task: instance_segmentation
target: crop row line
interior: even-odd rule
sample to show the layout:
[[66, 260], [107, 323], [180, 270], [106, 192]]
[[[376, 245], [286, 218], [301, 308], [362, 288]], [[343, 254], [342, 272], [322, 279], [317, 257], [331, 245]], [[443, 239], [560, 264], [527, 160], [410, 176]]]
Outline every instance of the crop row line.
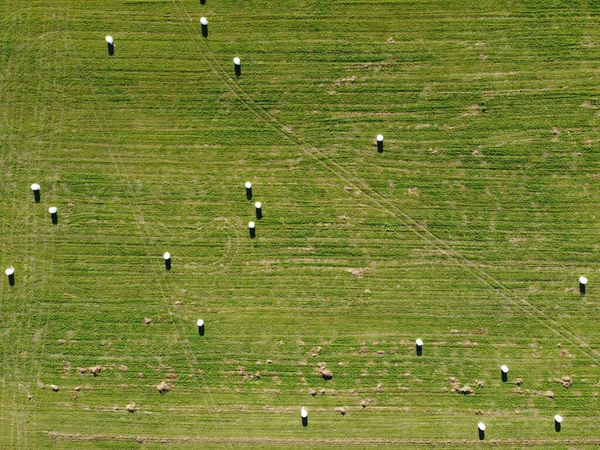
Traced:
[[486, 272], [460, 253], [446, 241], [438, 237], [415, 219], [368, 184], [365, 180], [358, 177], [327, 155], [327, 153], [312, 145], [259, 105], [231, 76], [222, 66], [211, 49], [207, 39], [201, 39], [198, 30], [189, 25], [192, 20], [192, 16], [180, 0], [174, 0], [175, 5], [179, 4], [178, 9], [183, 10], [188, 19], [182, 18], [183, 23], [194, 40], [201, 43], [203, 57], [228, 90], [250, 111], [263, 121], [267, 126], [292, 143], [299, 149], [345, 183], [353, 187], [358, 187], [362, 192], [374, 205], [394, 218], [408, 230], [416, 235], [428, 244], [433, 246], [500, 297], [509, 302], [518, 309], [536, 320], [567, 341], [588, 358], [597, 363], [600, 357], [600, 352], [592, 348], [582, 339], [553, 319], [530, 302], [511, 293], [506, 285]]

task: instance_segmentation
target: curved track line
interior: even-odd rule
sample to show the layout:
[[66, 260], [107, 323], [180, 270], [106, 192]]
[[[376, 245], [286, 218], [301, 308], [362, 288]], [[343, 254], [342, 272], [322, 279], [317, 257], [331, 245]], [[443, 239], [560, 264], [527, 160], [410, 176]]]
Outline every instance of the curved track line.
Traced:
[[590, 347], [588, 343], [552, 318], [527, 300], [511, 293], [506, 285], [486, 272], [455, 249], [447, 242], [420, 224], [411, 216], [372, 187], [364, 180], [351, 173], [321, 150], [312, 145], [303, 138], [292, 132], [286, 130], [285, 125], [270, 114], [251, 97], [231, 76], [222, 66], [214, 55], [206, 39], [200, 38], [198, 31], [190, 27], [189, 23], [193, 18], [180, 0], [174, 0], [186, 14], [189, 21], [182, 20], [194, 40], [201, 43], [203, 49], [201, 53], [213, 71], [221, 80], [230, 92], [250, 111], [265, 122], [265, 124], [289, 141], [329, 171], [347, 184], [359, 188], [367, 199], [371, 201], [374, 205], [397, 220], [404, 226], [428, 244], [442, 251], [444, 255], [486, 286], [523, 312], [547, 327], [557, 335], [568, 342], [582, 354], [598, 364], [600, 360], [600, 352]]
[[[2, 414], [4, 418], [4, 408], [11, 410], [10, 429], [2, 431], [14, 448], [30, 448], [32, 444], [28, 440], [31, 422], [35, 423], [35, 414], [24, 404], [21, 397], [23, 386], [29, 387], [32, 383], [29, 370], [30, 365], [35, 363], [35, 348], [28, 344], [32, 327], [32, 318], [35, 318], [35, 287], [30, 283], [20, 287], [17, 280], [16, 288], [9, 288], [13, 291], [8, 299], [12, 305], [9, 309], [11, 332], [5, 335], [4, 353], [5, 367], [3, 385], [9, 383], [6, 391], [11, 398], [10, 402], [2, 407]], [[13, 191], [6, 194], [8, 198], [13, 197], [10, 218], [7, 223], [10, 229], [7, 235], [11, 237], [7, 244], [15, 256], [22, 259], [13, 261], [14, 265], [21, 268], [21, 275], [33, 273], [36, 261], [36, 244], [30, 235], [22, 229], [23, 217], [29, 215], [31, 206], [22, 211], [20, 200]], [[21, 1], [18, 5], [11, 4], [6, 7], [12, 12], [20, 17], [20, 28], [15, 29], [15, 36], [23, 38], [22, 52], [16, 51], [17, 55], [32, 55], [36, 60], [42, 55], [42, 48], [31, 45], [35, 31], [32, 26], [32, 21], [26, 13], [30, 4]], [[41, 116], [35, 113], [43, 100], [32, 106], [19, 95], [24, 93], [24, 88], [21, 86], [12, 92], [13, 104], [19, 101], [19, 115], [12, 111], [14, 126], [9, 128], [9, 133], [19, 135], [31, 119], [41, 122]], [[11, 66], [18, 70], [19, 66], [14, 64], [15, 59], [12, 55], [7, 63], [6, 73], [9, 74]], [[43, 92], [44, 79], [38, 78], [36, 85], [37, 92]], [[7, 111], [12, 103], [8, 102], [3, 109], [5, 118], [4, 123], [8, 124]], [[13, 167], [18, 164], [20, 154], [14, 154], [14, 158], [11, 162]], [[18, 239], [18, 248], [25, 250], [15, 252], [14, 239]], [[15, 310], [15, 302], [20, 302], [21, 307]], [[22, 192], [19, 188], [26, 187], [18, 185], [18, 193]], [[8, 420], [1, 419], [3, 423], [9, 423]], [[34, 107], [34, 114], [29, 110]], [[6, 37], [11, 30], [9, 26]], [[4, 253], [7, 246], [3, 245]], [[6, 154], [12, 156], [9, 150]], [[39, 95], [35, 100], [40, 100]], [[13, 230], [19, 230], [16, 234]]]
[[[101, 133], [104, 137], [117, 177], [123, 181], [125, 188], [125, 195], [136, 220], [138, 230], [148, 257], [157, 259], [157, 264], [151, 264], [155, 279], [160, 291], [163, 302], [171, 318], [171, 322], [174, 326], [176, 342], [180, 343], [194, 379], [197, 385], [204, 390], [207, 395], [203, 397], [206, 409], [212, 416], [216, 417], [216, 422], [224, 428], [224, 422], [221, 416], [203, 375], [198, 373], [198, 361], [187, 340], [180, 337], [186, 335], [186, 329], [181, 321], [177, 320], [167, 293], [173, 291], [169, 286], [169, 282], [163, 279], [158, 269], [161, 251], [151, 251], [149, 244], [151, 235], [140, 207], [134, 201], [135, 195], [130, 174], [126, 170], [121, 155], [116, 148], [116, 140], [110, 130], [110, 125], [104, 115], [99, 113], [102, 109], [97, 97], [92, 96], [95, 106], [91, 109]], [[66, 37], [65, 46], [66, 50], [76, 55], [72, 59], [78, 66], [79, 73], [85, 73], [85, 68], [78, 57], [76, 47], [70, 42], [70, 37]], [[86, 85], [85, 79], [81, 78], [79, 80], [83, 86], [94, 90], [93, 86]], [[230, 442], [228, 447], [233, 448]]]

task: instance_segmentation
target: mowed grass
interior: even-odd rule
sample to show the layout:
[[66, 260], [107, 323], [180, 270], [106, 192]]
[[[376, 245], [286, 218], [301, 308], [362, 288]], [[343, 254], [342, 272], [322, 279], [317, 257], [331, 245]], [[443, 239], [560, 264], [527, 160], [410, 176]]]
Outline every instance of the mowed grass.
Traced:
[[[0, 83], [1, 263], [16, 268], [16, 286], [1, 285], [0, 448], [152, 448], [411, 447], [593, 448], [598, 445], [599, 280], [597, 199], [600, 192], [598, 54], [600, 22], [594, 2], [528, 1], [345, 1], [162, 1], [4, 0], [0, 5]], [[264, 203], [255, 240], [248, 237], [247, 222], [254, 219], [254, 200]], [[589, 277], [588, 295], [579, 297], [576, 278]], [[41, 204], [35, 204], [29, 187], [34, 182], [42, 184]], [[209, 19], [209, 38], [200, 37], [199, 17]], [[114, 37], [116, 54], [108, 58], [104, 36]], [[47, 207], [58, 206], [59, 224], [52, 226]], [[309, 427], [300, 426], [300, 406], [309, 409]], [[242, 78], [233, 75], [234, 56], [242, 58]], [[486, 441], [478, 442], [477, 422], [487, 424]], [[562, 432], [554, 432], [553, 415], [565, 416]], [[253, 202], [245, 198], [244, 181], [254, 183]], [[173, 254], [173, 270], [165, 271], [162, 253]], [[500, 381], [500, 364], [509, 365], [509, 382]], [[425, 340], [423, 356], [415, 355], [415, 338]], [[383, 154], [376, 151], [375, 135], [385, 135]], [[172, 389], [161, 396], [154, 387], [164, 380]], [[326, 365], [334, 379], [326, 382], [317, 371]], [[198, 336], [196, 319], [206, 320], [206, 334]], [[98, 377], [82, 369], [102, 366]], [[466, 396], [454, 391], [467, 386], [474, 391]]]

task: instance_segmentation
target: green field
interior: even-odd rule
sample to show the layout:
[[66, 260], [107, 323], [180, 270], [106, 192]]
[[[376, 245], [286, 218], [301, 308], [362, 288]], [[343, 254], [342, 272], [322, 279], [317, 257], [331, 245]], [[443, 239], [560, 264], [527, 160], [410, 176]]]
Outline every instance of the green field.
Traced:
[[[316, 448], [597, 448], [600, 443], [600, 237], [600, 2], [589, 0], [207, 0], [204, 6], [197, 0], [0, 0], [0, 268], [16, 267], [14, 287], [3, 274], [0, 284], [0, 449]], [[589, 277], [586, 297], [579, 296], [578, 276]], [[209, 37], [200, 35], [200, 16], [209, 18]], [[106, 34], [115, 38], [115, 56], [107, 56]], [[30, 184], [41, 184], [41, 202], [34, 203]], [[254, 219], [254, 201], [262, 201], [264, 218]], [[242, 60], [242, 77], [234, 76], [232, 58]], [[554, 414], [565, 417], [561, 433], [554, 431]], [[301, 426], [300, 407], [309, 410], [309, 426]], [[49, 206], [58, 206], [58, 225], [51, 224]], [[173, 268], [166, 272], [162, 254], [171, 252]], [[253, 200], [245, 199], [245, 181], [253, 182]], [[477, 422], [486, 423], [485, 441], [478, 440]], [[384, 134], [384, 152], [376, 150], [375, 135]], [[257, 237], [250, 240], [247, 224], [255, 219]], [[510, 367], [507, 383], [499, 377], [502, 363]], [[415, 354], [416, 338], [425, 341], [422, 357]], [[206, 322], [205, 336], [198, 335], [198, 318]], [[163, 381], [171, 389], [162, 395], [155, 387]], [[333, 371], [331, 381], [320, 376], [323, 368]]]

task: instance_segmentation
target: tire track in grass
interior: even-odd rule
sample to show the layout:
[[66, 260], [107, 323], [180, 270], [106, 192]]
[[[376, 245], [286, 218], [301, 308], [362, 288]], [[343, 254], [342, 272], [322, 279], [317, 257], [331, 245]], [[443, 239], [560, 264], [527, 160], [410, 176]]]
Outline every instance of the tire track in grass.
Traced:
[[[9, 134], [14, 127], [8, 127], [9, 123], [16, 121], [16, 113], [10, 108], [13, 103], [10, 99], [12, 94], [14, 99], [15, 91], [6, 88], [6, 81], [10, 76], [11, 69], [15, 66], [15, 56], [14, 51], [8, 58], [3, 76], [3, 85], [0, 91], [0, 98], [2, 102], [2, 141], [3, 165], [6, 173], [16, 165], [16, 152], [11, 152], [11, 138]], [[9, 322], [11, 315], [7, 309], [10, 299], [10, 295], [1, 295], [0, 300], [0, 322], [2, 326], [2, 374], [1, 378], [2, 398], [0, 402], [0, 433], [2, 437], [0, 443], [9, 435], [10, 430], [6, 429], [8, 411], [11, 407], [6, 400], [8, 389], [7, 379], [10, 365], [8, 357], [11, 348], [8, 332], [10, 328]], [[2, 272], [10, 263], [8, 257], [14, 240], [13, 233], [14, 228], [10, 225], [14, 220], [14, 207], [9, 206], [8, 202], [11, 198], [7, 185], [3, 183], [1, 191], [4, 195], [3, 207], [8, 212], [3, 219], [2, 236], [2, 260], [4, 264], [1, 268]], [[7, 25], [10, 23], [10, 19], [21, 9], [15, 9], [14, 4], [8, 2], [4, 4], [3, 16]], [[19, 30], [8, 25], [4, 34], [3, 41], [8, 43], [12, 32], [16, 35]], [[8, 292], [7, 282], [3, 275], [2, 283], [4, 292]], [[9, 128], [8, 133], [4, 128]]]
[[[112, 133], [107, 119], [101, 114], [102, 109], [97, 95], [90, 95], [91, 101], [89, 110], [93, 115], [101, 134], [104, 138], [107, 149], [114, 167], [116, 176], [122, 181], [125, 188], [124, 193], [130, 208], [133, 213], [142, 243], [146, 251], [147, 257], [158, 260], [161, 254], [160, 250], [156, 252], [150, 250], [149, 244], [151, 236], [141, 208], [134, 201], [135, 196], [131, 177], [126, 169], [121, 156], [116, 147], [116, 139]], [[181, 345], [186, 359], [196, 384], [204, 390], [206, 394], [203, 399], [207, 411], [216, 419], [216, 423], [224, 429], [224, 423], [203, 375], [198, 373], [198, 360], [186, 339], [181, 339], [181, 335], [186, 336], [185, 327], [177, 317], [171, 304], [167, 292], [173, 292], [169, 284], [158, 270], [159, 264], [151, 264], [154, 277], [161, 294], [162, 300], [175, 328], [175, 338]], [[69, 33], [65, 31], [65, 52], [71, 55], [69, 59], [76, 67], [79, 74], [84, 74], [88, 72], [81, 62], [76, 46], [71, 40]], [[83, 88], [92, 94], [96, 94], [97, 90], [90, 84], [86, 82], [84, 77], [80, 76], [77, 79]], [[233, 448], [230, 441], [221, 442], [226, 447]]]
[[[253, 113], [268, 126], [349, 186], [360, 189], [365, 198], [375, 206], [395, 219], [408, 230], [417, 236], [426, 243], [434, 247], [450, 260], [465, 270], [465, 272], [479, 281], [497, 295], [550, 330], [562, 339], [566, 340], [583, 355], [596, 363], [600, 362], [600, 351], [590, 347], [588, 343], [527, 300], [515, 294], [503, 283], [485, 271], [454, 248], [445, 240], [437, 236], [414, 218], [374, 188], [365, 180], [355, 175], [318, 148], [291, 130], [282, 122], [267, 111], [253, 99], [220, 63], [211, 49], [208, 40], [200, 37], [197, 29], [190, 26], [194, 21], [182, 0], [174, 0], [175, 7], [182, 12], [181, 20], [194, 41], [200, 43], [202, 55], [213, 71], [220, 79], [225, 86], [247, 109]], [[183, 16], [187, 16], [187, 22]]]
[[[12, 194], [16, 199], [18, 208], [12, 208], [14, 212], [11, 229], [20, 229], [18, 246], [21, 256], [19, 267], [22, 275], [28, 277], [23, 286], [23, 295], [18, 295], [19, 306], [13, 305], [12, 315], [14, 332], [10, 334], [10, 345], [14, 360], [14, 364], [11, 369], [13, 402], [13, 426], [11, 432], [15, 435], [11, 440], [15, 448], [35, 448], [38, 442], [29, 440], [29, 430], [36, 430], [35, 408], [26, 407], [24, 390], [31, 392], [37, 375], [36, 369], [43, 354], [38, 352], [39, 334], [33, 331], [42, 321], [36, 302], [36, 292], [41, 284], [36, 283], [37, 263], [44, 260], [42, 253], [43, 246], [35, 230], [39, 228], [38, 216], [41, 205], [34, 205], [26, 194], [29, 186], [29, 182], [17, 186], [18, 195]], [[27, 115], [28, 119], [21, 118], [21, 123], [35, 123], [38, 130], [44, 130], [46, 123], [49, 95], [45, 80], [41, 75], [33, 87], [36, 95], [31, 98], [32, 102], [26, 104], [31, 113]], [[22, 12], [28, 8], [28, 28], [26, 44], [31, 53], [35, 65], [45, 64], [44, 58], [48, 52], [43, 42], [33, 38], [29, 25], [37, 22], [37, 12], [34, 5], [23, 3], [15, 8]], [[27, 151], [31, 161], [42, 161], [41, 145], [36, 145], [34, 133], [31, 142], [27, 144], [33, 149]], [[48, 10], [44, 9], [43, 17], [40, 22], [44, 28], [48, 25]], [[29, 66], [22, 73], [30, 73], [34, 66]], [[35, 29], [36, 35], [45, 31]], [[44, 270], [50, 265], [45, 261]], [[46, 278], [42, 276], [42, 284]], [[28, 55], [25, 50], [23, 54]]]
[[[10, 425], [9, 430], [3, 429], [1, 434], [9, 441], [11, 448], [29, 448], [27, 436], [28, 431], [27, 418], [28, 410], [20, 400], [21, 386], [25, 383], [26, 355], [27, 323], [33, 291], [31, 284], [19, 282], [31, 267], [30, 236], [23, 232], [22, 221], [24, 216], [21, 207], [21, 187], [18, 183], [15, 190], [7, 190], [6, 196], [10, 201], [10, 212], [5, 221], [4, 234], [9, 239], [3, 239], [3, 253], [11, 258], [7, 264], [16, 266], [16, 283], [14, 287], [7, 287], [10, 291], [7, 301], [2, 304], [2, 316], [5, 321], [4, 334], [3, 359], [4, 375], [2, 381], [3, 392], [7, 394], [8, 401], [3, 401], [0, 422], [2, 426]], [[10, 56], [5, 73], [5, 81], [22, 73], [29, 73], [28, 53], [32, 48], [31, 21], [27, 14], [28, 2], [22, 1], [18, 3], [11, 3], [6, 6], [11, 13], [6, 16], [18, 18], [19, 26], [14, 29], [15, 54]], [[23, 81], [19, 80], [18, 86], [14, 89], [2, 89], [8, 94], [3, 104], [4, 125], [11, 123], [8, 133], [14, 135], [23, 134], [27, 136], [30, 117]], [[19, 164], [20, 139], [12, 146], [12, 136], [7, 139], [7, 150], [13, 168]], [[26, 306], [16, 308], [17, 302]], [[15, 110], [19, 99], [18, 114]], [[6, 40], [10, 32], [10, 27], [6, 33]], [[9, 148], [13, 149], [12, 155]]]
[[[18, 393], [21, 394], [21, 383], [30, 394], [41, 378], [41, 369], [44, 352], [44, 333], [47, 329], [48, 314], [39, 308], [41, 302], [35, 299], [44, 297], [45, 287], [53, 275], [54, 251], [47, 255], [46, 248], [53, 249], [56, 231], [53, 227], [49, 233], [45, 232], [50, 229], [49, 221], [44, 220], [46, 202], [41, 205], [35, 205], [28, 197], [22, 220], [26, 217], [32, 218], [24, 228], [23, 247], [26, 253], [23, 258], [28, 260], [28, 294], [21, 307], [22, 317], [19, 328], [22, 332], [18, 338], [14, 340], [14, 345], [19, 346], [22, 362], [18, 365], [20, 372], [15, 375], [20, 380]], [[53, 124], [62, 123], [64, 107], [63, 101], [56, 102], [51, 81], [56, 79], [57, 65], [55, 55], [57, 48], [41, 37], [46, 35], [54, 22], [50, 16], [53, 10], [49, 8], [40, 8], [39, 4], [28, 4], [31, 8], [31, 20], [40, 25], [36, 27], [34, 44], [37, 48], [33, 60], [36, 67], [46, 67], [46, 70], [37, 73], [52, 73], [49, 79], [39, 75], [35, 88], [30, 122], [35, 123], [35, 129], [43, 133], [44, 139], [36, 139], [37, 135], [32, 135], [30, 158], [34, 163], [29, 165], [29, 169], [34, 175], [23, 188], [29, 188], [29, 181], [41, 181], [45, 186], [46, 198], [52, 191], [50, 184], [44, 176], [40, 177], [39, 166], [34, 162], [42, 160], [46, 149], [59, 146], [47, 128], [51, 119]], [[23, 413], [18, 416], [23, 421], [19, 435], [21, 439], [20, 447], [29, 449], [37, 447], [37, 440], [30, 441], [28, 438], [30, 429], [35, 433], [37, 429], [37, 408], [23, 407]], [[60, 105], [62, 113], [50, 115], [54, 110], [56, 103]], [[42, 14], [38, 21], [40, 10]]]
[[[42, 367], [46, 349], [46, 335], [50, 318], [50, 310], [44, 306], [47, 286], [52, 285], [54, 269], [56, 234], [65, 230], [50, 225], [48, 218], [39, 220], [39, 212], [28, 213], [35, 219], [29, 224], [30, 231], [28, 235], [31, 241], [29, 254], [36, 256], [31, 258], [32, 280], [38, 275], [37, 295], [32, 295], [28, 316], [29, 320], [35, 319], [34, 323], [29, 323], [29, 329], [35, 331], [32, 337], [32, 351], [29, 357], [29, 392], [32, 393], [43, 376]], [[39, 79], [38, 90], [40, 97], [35, 106], [40, 109], [34, 116], [39, 124], [38, 128], [46, 133], [43, 145], [35, 146], [37, 150], [31, 160], [35, 161], [43, 161], [45, 151], [60, 149], [61, 141], [54, 137], [62, 134], [50, 133], [49, 125], [51, 120], [53, 129], [64, 123], [65, 103], [56, 81], [59, 75], [64, 76], [66, 71], [65, 58], [60, 55], [60, 45], [64, 45], [65, 34], [55, 44], [54, 41], [47, 42], [42, 37], [47, 35], [56, 36], [53, 24], [66, 24], [68, 20], [68, 9], [61, 5], [57, 8], [43, 8], [43, 16], [40, 22], [46, 26], [38, 35], [39, 52], [37, 56], [46, 59], [38, 64], [50, 64], [51, 69], [47, 68], [43, 73], [50, 76]], [[30, 408], [28, 414], [29, 422], [27, 426], [36, 434], [38, 428], [38, 408]], [[48, 203], [43, 206], [39, 205], [28, 208], [35, 210], [42, 208], [41, 215], [45, 216], [45, 207]], [[51, 185], [47, 181], [46, 193], [51, 194]], [[43, 261], [43, 267], [37, 270], [36, 263]], [[29, 442], [25, 448], [35, 448]], [[35, 438], [32, 442], [36, 447], [38, 442]], [[28, 181], [36, 181], [40, 175], [36, 174], [36, 178]], [[35, 230], [44, 230], [39, 233]], [[47, 180], [42, 178], [42, 182]]]

